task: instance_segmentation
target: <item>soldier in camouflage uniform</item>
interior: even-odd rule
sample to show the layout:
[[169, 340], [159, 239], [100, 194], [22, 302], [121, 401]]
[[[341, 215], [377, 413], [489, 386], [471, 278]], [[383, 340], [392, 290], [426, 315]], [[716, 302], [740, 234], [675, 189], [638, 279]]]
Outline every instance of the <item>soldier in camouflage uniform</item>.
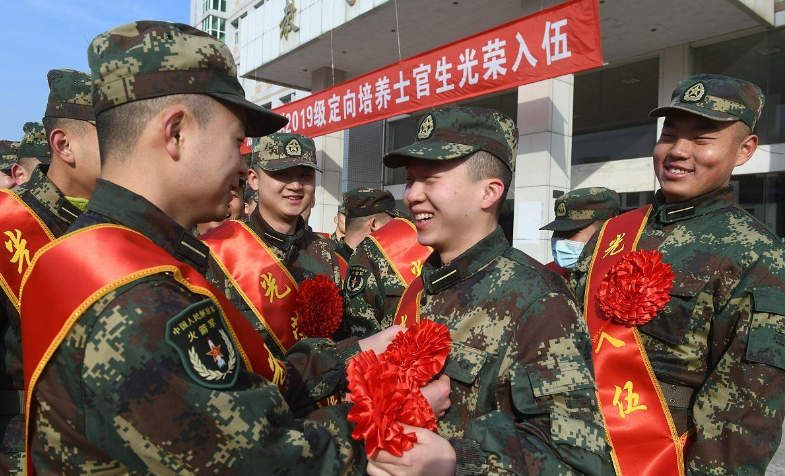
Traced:
[[[31, 396], [33, 403], [31, 451], [37, 471], [43, 474], [258, 474], [362, 474], [364, 451], [350, 436], [346, 404], [323, 409], [300, 421], [290, 411], [311, 398], [299, 380], [290, 378], [286, 387], [287, 399], [267, 380], [244, 369], [244, 359], [235, 360], [227, 382], [201, 379], [197, 364], [219, 362], [220, 349], [189, 359], [174, 331], [196, 308], [216, 317], [206, 334], [223, 343], [223, 356], [238, 354], [218, 304], [171, 273], [160, 272], [144, 277], [129, 277], [101, 290], [62, 332], [63, 339], [43, 368]], [[237, 146], [245, 137], [266, 135], [285, 125], [286, 119], [245, 100], [230, 50], [223, 43], [189, 25], [140, 21], [98, 35], [87, 49], [93, 80], [93, 99], [102, 157], [102, 174], [86, 212], [72, 226], [71, 244], [95, 230], [91, 225], [110, 224], [148, 238], [147, 249], [161, 250], [198, 274], [208, 271], [208, 248], [187, 231], [197, 224], [221, 218], [246, 168]], [[320, 374], [324, 387], [338, 386], [347, 354], [327, 339], [301, 341], [290, 353], [289, 376]], [[39, 262], [30, 273], [58, 273]], [[59, 243], [38, 256], [58, 250]], [[111, 252], [113, 243], [100, 244]]]
[[615, 191], [602, 187], [594, 187], [573, 190], [557, 198], [554, 206], [555, 220], [539, 229], [553, 231], [551, 242], [554, 261], [545, 265], [568, 281], [570, 272], [579, 257], [584, 246], [600, 228], [604, 221], [619, 214], [620, 200], [619, 196]]
[[335, 249], [337, 253], [349, 261], [357, 246], [371, 233], [382, 227], [393, 218], [402, 216], [395, 206], [395, 199], [389, 191], [366, 188], [359, 188], [344, 193], [343, 202], [344, 212], [346, 216], [345, 229], [345, 235], [338, 243]]
[[[49, 146], [40, 141], [51, 137], [53, 153], [46, 161], [51, 163], [46, 173], [39, 166], [33, 169], [30, 180], [12, 190], [40, 219], [54, 237], [60, 237], [83, 211], [91, 194], [100, 170], [99, 152], [91, 104], [91, 88], [90, 77], [84, 73], [70, 70], [52, 70], [47, 74], [50, 92], [43, 122], [47, 125], [47, 134], [36, 127], [35, 132], [27, 134], [20, 151], [27, 157], [44, 157], [44, 150], [49, 151]], [[0, 428], [6, 428], [1, 459], [7, 462], [7, 452], [17, 452], [19, 464], [16, 469], [22, 471], [24, 445], [23, 418], [18, 397], [13, 394], [21, 394], [25, 385], [22, 366], [22, 342], [19, 312], [6, 294], [0, 292], [0, 333], [3, 337], [0, 350], [4, 364], [0, 373], [0, 395], [5, 410]], [[0, 460], [0, 468], [6, 468], [4, 462]]]
[[[276, 133], [260, 139], [253, 148], [252, 169], [249, 173], [249, 184], [259, 195], [258, 205], [254, 213], [243, 221], [258, 238], [263, 241], [286, 268], [297, 283], [323, 275], [338, 283], [342, 283], [338, 262], [329, 240], [307, 229], [301, 214], [305, 207], [309, 207], [315, 191], [315, 174], [317, 170], [314, 140], [299, 134]], [[212, 260], [208, 277], [215, 286], [225, 292], [237, 309], [241, 311], [265, 338], [270, 348], [279, 359], [285, 354], [272, 338], [240, 294], [234, 288], [219, 265]]]
[[0, 189], [8, 189], [13, 188], [16, 184], [11, 174], [12, 166], [17, 163], [17, 151], [19, 146], [19, 142], [14, 142], [7, 140], [2, 140], [0, 143]]
[[346, 209], [343, 200], [338, 208], [336, 216], [334, 219], [334, 223], [336, 224], [336, 230], [330, 235], [330, 239], [336, 244], [340, 243], [340, 240], [344, 237], [345, 233]]
[[11, 174], [17, 186], [31, 179], [34, 169], [40, 164], [48, 165], [50, 163], [51, 155], [49, 148], [48, 139], [43, 125], [35, 122], [28, 122], [23, 127], [24, 135], [20, 143], [17, 153], [18, 158], [16, 163], [12, 165]]
[[[518, 132], [512, 120], [496, 111], [478, 108], [456, 108], [433, 111], [420, 121], [416, 143], [385, 155], [386, 167], [406, 166], [407, 182], [403, 200], [417, 227], [418, 241], [435, 249], [421, 270], [424, 288], [418, 300], [420, 317], [446, 324], [452, 333], [452, 348], [444, 372], [451, 380], [451, 407], [438, 422], [438, 433], [450, 441], [455, 457], [455, 474], [538, 474], [549, 475], [600, 474], [606, 450], [602, 421], [596, 399], [587, 329], [565, 283], [533, 259], [508, 244], [498, 223], [498, 212], [512, 177], [517, 149]], [[397, 466], [413, 459], [406, 452], [401, 459], [384, 452], [372, 464], [395, 474], [407, 474], [406, 469]], [[434, 448], [452, 457], [453, 451]]]
[[[752, 134], [765, 100], [758, 86], [736, 78], [704, 74], [690, 77], [677, 84], [670, 105], [653, 110], [649, 116], [666, 118], [653, 154], [654, 171], [662, 187], [655, 196], [637, 248], [659, 251], [673, 268], [675, 279], [668, 304], [652, 321], [638, 327], [646, 353], [669, 407], [678, 434], [693, 431], [696, 439], [683, 456], [687, 475], [763, 475], [780, 442], [785, 406], [785, 349], [782, 336], [785, 325], [785, 250], [779, 238], [735, 202], [729, 182], [733, 169], [749, 160], [757, 147], [758, 137]], [[588, 272], [596, 244], [596, 237], [586, 247], [570, 278], [578, 300], [583, 303]]]

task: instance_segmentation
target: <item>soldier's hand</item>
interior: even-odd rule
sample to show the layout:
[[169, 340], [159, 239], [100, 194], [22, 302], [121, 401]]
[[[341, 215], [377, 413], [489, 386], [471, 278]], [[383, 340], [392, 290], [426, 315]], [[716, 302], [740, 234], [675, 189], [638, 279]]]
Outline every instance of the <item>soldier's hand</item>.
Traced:
[[371, 476], [417, 476], [421, 475], [434, 476], [453, 476], [456, 469], [456, 456], [453, 447], [447, 440], [428, 430], [403, 424], [404, 431], [417, 433], [417, 442], [413, 448], [403, 453], [402, 457], [397, 457], [384, 450], [380, 450], [376, 457], [370, 459], [367, 468], [367, 473]]
[[378, 333], [364, 339], [359, 340], [359, 345], [362, 351], [372, 350], [377, 354], [382, 354], [398, 333], [402, 331], [405, 332], [407, 329], [403, 327], [395, 325], [388, 328]]
[[451, 386], [450, 385], [450, 378], [445, 375], [441, 375], [438, 379], [421, 388], [422, 393], [428, 401], [436, 417], [440, 419], [451, 406], [450, 397]]

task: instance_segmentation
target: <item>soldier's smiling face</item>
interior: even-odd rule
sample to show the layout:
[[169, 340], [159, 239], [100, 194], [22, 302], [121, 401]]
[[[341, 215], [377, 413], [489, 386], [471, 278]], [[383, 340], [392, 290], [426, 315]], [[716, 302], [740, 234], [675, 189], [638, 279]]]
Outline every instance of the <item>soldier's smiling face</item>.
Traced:
[[311, 205], [315, 192], [315, 175], [316, 171], [312, 168], [303, 166], [296, 166], [276, 171], [257, 170], [257, 183], [260, 209], [271, 214], [277, 219], [285, 221], [296, 221], [301, 214]]
[[757, 146], [757, 136], [748, 134], [749, 129], [741, 121], [729, 122], [715, 121], [698, 115], [678, 110], [672, 110], [666, 115], [662, 133], [654, 148], [653, 159], [654, 171], [667, 201], [673, 203], [692, 199], [728, 185], [734, 167], [744, 164], [753, 154]]

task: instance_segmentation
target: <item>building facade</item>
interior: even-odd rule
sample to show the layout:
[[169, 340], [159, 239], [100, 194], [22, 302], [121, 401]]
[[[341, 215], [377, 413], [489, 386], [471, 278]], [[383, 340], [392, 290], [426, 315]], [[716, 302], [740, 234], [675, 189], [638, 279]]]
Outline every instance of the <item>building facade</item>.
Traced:
[[[763, 115], [756, 129], [762, 143], [751, 161], [737, 169], [732, 181], [738, 202], [781, 236], [785, 235], [785, 1], [779, 0], [599, 0], [605, 65], [598, 69], [530, 84], [456, 104], [496, 108], [517, 120], [520, 138], [516, 172], [503, 219], [514, 245], [543, 262], [550, 261], [550, 234], [537, 229], [554, 218], [553, 200], [575, 187], [606, 186], [621, 193], [623, 207], [632, 208], [646, 203], [658, 186], [651, 167], [651, 154], [663, 121], [647, 117], [650, 110], [670, 102], [670, 93], [678, 81], [694, 73], [716, 73], [742, 77], [760, 85], [767, 97]], [[248, 99], [273, 108], [367, 72], [553, 5], [551, 0], [191, 0], [191, 23], [226, 41], [233, 51]], [[318, 178], [317, 203], [310, 223], [316, 230], [331, 231], [341, 192], [359, 186], [385, 187], [401, 200], [404, 186], [403, 171], [385, 169], [381, 162], [382, 153], [412, 142], [421, 111], [317, 138], [318, 160], [325, 173]]]

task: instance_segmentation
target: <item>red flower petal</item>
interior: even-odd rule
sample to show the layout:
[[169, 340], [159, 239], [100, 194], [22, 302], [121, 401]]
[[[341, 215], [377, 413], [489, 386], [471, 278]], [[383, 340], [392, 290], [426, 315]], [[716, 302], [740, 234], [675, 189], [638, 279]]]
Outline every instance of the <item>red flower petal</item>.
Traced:
[[412, 379], [420, 386], [426, 385], [443, 367], [451, 347], [451, 337], [448, 328], [443, 324], [438, 324], [429, 320], [424, 320], [419, 323], [413, 325], [405, 332], [399, 333], [390, 344], [384, 354], [387, 361], [391, 362], [401, 368], [403, 372], [410, 374]]
[[308, 337], [331, 338], [340, 325], [343, 315], [343, 299], [337, 284], [324, 275], [318, 275], [313, 279], [307, 279], [301, 283], [296, 299], [297, 327], [300, 332]]

